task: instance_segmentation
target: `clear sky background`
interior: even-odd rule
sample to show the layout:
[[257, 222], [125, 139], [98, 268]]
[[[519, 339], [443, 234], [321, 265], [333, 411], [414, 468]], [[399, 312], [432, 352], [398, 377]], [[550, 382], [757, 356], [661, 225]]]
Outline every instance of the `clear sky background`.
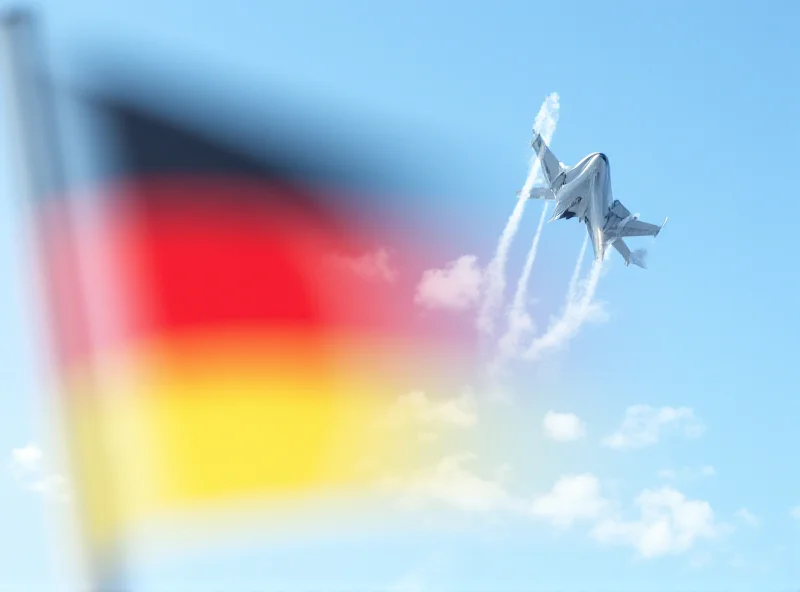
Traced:
[[[266, 98], [277, 89], [288, 96], [318, 97], [396, 132], [406, 153], [419, 141], [435, 181], [424, 196], [408, 199], [426, 223], [439, 228], [451, 260], [473, 254], [482, 269], [489, 261], [527, 173], [531, 124], [547, 94], [560, 95], [560, 117], [551, 148], [565, 164], [598, 150], [610, 156], [614, 196], [651, 223], [671, 220], [657, 240], [630, 240], [650, 249], [649, 270], [627, 269], [613, 252], [595, 295], [605, 321], [584, 324], [565, 347], [536, 362], [515, 362], [503, 383], [503, 403], [476, 387], [487, 424], [498, 406], [514, 410], [515, 437], [485, 439], [476, 464], [453, 460], [449, 474], [461, 490], [472, 488], [488, 503], [459, 508], [443, 497], [411, 520], [420, 527], [369, 535], [354, 531], [278, 545], [267, 540], [227, 549], [201, 549], [170, 560], [143, 562], [139, 578], [154, 590], [194, 589], [323, 590], [329, 584], [347, 590], [513, 590], [578, 592], [787, 591], [800, 587], [800, 498], [800, 439], [798, 279], [793, 264], [800, 207], [795, 187], [800, 135], [800, 48], [796, 27], [800, 13], [794, 2], [494, 2], [248, 2], [45, 0], [39, 3], [55, 70], [66, 81], [81, 76], [69, 66], [74, 52], [97, 41], [130, 54], [188, 56], [200, 71], [247, 83]], [[66, 505], [30, 488], [52, 469], [42, 467], [35, 480], [22, 464], [44, 466], [58, 458], [40, 427], [43, 393], [25, 263], [25, 232], [12, 181], [6, 117], [0, 147], [0, 369], [0, 590], [60, 590], [60, 566], [52, 553], [53, 521]], [[546, 224], [529, 289], [531, 314], [541, 331], [560, 310], [585, 230], [572, 220]], [[511, 249], [507, 292], [512, 292], [542, 206], [530, 203]], [[564, 417], [557, 430], [567, 442], [548, 437], [543, 421], [549, 410], [579, 416], [583, 430]], [[623, 424], [627, 409], [640, 404], [639, 423]], [[474, 313], [442, 310], [472, 323]], [[44, 455], [16, 453], [31, 443]], [[616, 447], [603, 440], [617, 432]]]

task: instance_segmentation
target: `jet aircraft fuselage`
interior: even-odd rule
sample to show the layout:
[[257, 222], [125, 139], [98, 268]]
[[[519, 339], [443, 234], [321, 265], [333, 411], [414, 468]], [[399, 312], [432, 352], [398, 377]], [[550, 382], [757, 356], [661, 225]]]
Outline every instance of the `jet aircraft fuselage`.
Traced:
[[632, 214], [617, 200], [613, 199], [610, 177], [610, 167], [608, 158], [605, 154], [597, 152], [588, 155], [572, 166], [566, 166], [557, 159], [537, 132], [532, 142], [532, 146], [540, 159], [547, 186], [534, 188], [525, 196], [518, 194], [523, 198], [553, 199], [557, 203], [550, 221], [575, 218], [585, 224], [597, 259], [602, 260], [609, 245], [613, 245], [625, 259], [626, 265], [632, 263], [645, 268], [643, 251], [631, 252], [622, 238], [638, 236], [656, 236], [663, 227], [639, 221], [638, 214]]

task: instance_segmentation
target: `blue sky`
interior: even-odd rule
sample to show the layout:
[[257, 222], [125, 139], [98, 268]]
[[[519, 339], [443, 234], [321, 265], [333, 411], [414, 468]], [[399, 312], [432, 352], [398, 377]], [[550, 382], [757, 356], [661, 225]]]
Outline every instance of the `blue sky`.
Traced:
[[[515, 361], [505, 383], [520, 427], [515, 438], [492, 439], [480, 449], [493, 451], [475, 470], [487, 481], [493, 467], [509, 462], [518, 476], [503, 492], [542, 501], [538, 518], [503, 509], [479, 514], [445, 506], [432, 511], [445, 525], [370, 534], [358, 533], [281, 545], [266, 540], [239, 548], [198, 550], [168, 561], [143, 561], [140, 577], [152, 589], [170, 590], [177, 580], [203, 591], [223, 582], [283, 590], [323, 589], [313, 574], [328, 574], [343, 589], [637, 591], [787, 590], [800, 585], [800, 521], [790, 514], [800, 504], [798, 364], [800, 317], [795, 311], [798, 285], [792, 262], [800, 204], [794, 195], [793, 172], [799, 154], [797, 6], [789, 2], [734, 3], [536, 2], [373, 2], [354, 0], [284, 3], [230, 1], [223, 3], [76, 0], [70, 2], [40, 1], [52, 60], [61, 79], [79, 79], [71, 58], [93, 42], [149, 56], [171, 51], [230, 82], [245, 81], [265, 97], [275, 91], [328, 101], [398, 133], [398, 150], [410, 153], [419, 137], [428, 140], [425, 170], [434, 171], [430, 192], [411, 203], [438, 229], [450, 260], [473, 254], [480, 268], [488, 264], [527, 172], [531, 123], [547, 94], [560, 95], [560, 116], [551, 147], [563, 162], [572, 163], [591, 151], [609, 155], [615, 196], [649, 222], [671, 221], [650, 249], [650, 270], [626, 269], [613, 253], [595, 296], [608, 318], [584, 325], [566, 347], [537, 362]], [[52, 551], [54, 517], [65, 508], [30, 489], [11, 452], [32, 443], [43, 450], [45, 464], [56, 457], [39, 425], [46, 387], [39, 371], [25, 263], [25, 230], [14, 197], [6, 117], [0, 149], [0, 271], [5, 287], [0, 298], [2, 385], [0, 392], [0, 452], [6, 459], [0, 480], [0, 589], [59, 590], [60, 563]], [[643, 559], [641, 537], [628, 533], [618, 546], [589, 535], [602, 519], [591, 503], [618, 504], [621, 528], [646, 528], [633, 499], [643, 491], [667, 486], [713, 509], [713, 536], [670, 545], [671, 552]], [[560, 309], [584, 232], [574, 221], [546, 224], [529, 289], [532, 315], [541, 330]], [[577, 496], [588, 517], [565, 529], [553, 524], [549, 493], [560, 477], [590, 473], [600, 485], [599, 494]], [[646, 447], [604, 447], [602, 439], [620, 429], [627, 409], [635, 404], [652, 406], [644, 414], [664, 429]], [[526, 211], [509, 258], [507, 295], [512, 292], [541, 208], [531, 203]], [[586, 436], [567, 443], [546, 438], [542, 422], [548, 410], [580, 416]], [[458, 463], [452, 473], [472, 483]], [[685, 409], [670, 418], [661, 408]]]

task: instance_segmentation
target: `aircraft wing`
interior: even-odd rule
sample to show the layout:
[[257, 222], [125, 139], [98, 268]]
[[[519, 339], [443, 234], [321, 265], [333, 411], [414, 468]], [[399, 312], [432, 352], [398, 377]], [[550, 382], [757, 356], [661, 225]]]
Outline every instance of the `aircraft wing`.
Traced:
[[647, 236], [656, 236], [664, 225], [660, 226], [636, 220], [629, 220], [617, 235], [620, 238], [628, 237]]
[[538, 154], [542, 164], [542, 171], [548, 184], [550, 186], [563, 169], [561, 163], [549, 148], [539, 133], [535, 131], [532, 143], [533, 150]]

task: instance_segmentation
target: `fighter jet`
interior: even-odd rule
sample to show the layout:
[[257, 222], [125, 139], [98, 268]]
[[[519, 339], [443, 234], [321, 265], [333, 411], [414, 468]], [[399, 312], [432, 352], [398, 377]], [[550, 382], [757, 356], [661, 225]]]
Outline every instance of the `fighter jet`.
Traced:
[[532, 146], [541, 161], [541, 169], [547, 185], [543, 187], [534, 187], [526, 196], [520, 191], [516, 193], [520, 199], [551, 199], [556, 201], [555, 211], [550, 221], [575, 217], [586, 225], [597, 261], [602, 260], [609, 244], [613, 246], [622, 256], [627, 267], [632, 263], [642, 268], [646, 268], [643, 250], [631, 251], [622, 239], [628, 237], [657, 236], [667, 220], [660, 226], [640, 221], [638, 214], [633, 214], [617, 200], [613, 199], [610, 178], [610, 168], [607, 156], [601, 153], [592, 153], [573, 166], [567, 166], [560, 162], [549, 148], [539, 133], [534, 132]]

